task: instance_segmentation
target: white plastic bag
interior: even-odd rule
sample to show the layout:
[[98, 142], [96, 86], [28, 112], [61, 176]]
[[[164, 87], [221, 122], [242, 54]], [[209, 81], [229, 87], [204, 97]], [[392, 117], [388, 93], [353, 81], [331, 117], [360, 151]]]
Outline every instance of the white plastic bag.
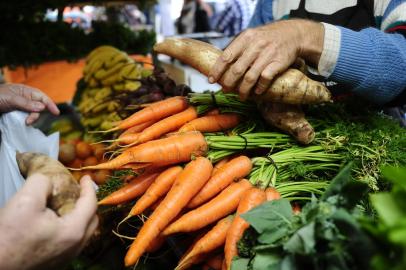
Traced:
[[59, 148], [59, 133], [55, 133], [49, 136], [44, 135], [40, 130], [25, 124], [25, 120], [28, 114], [20, 111], [14, 111], [12, 112], [1, 115], [0, 120], [1, 141], [0, 148], [0, 207], [3, 207], [5, 204], [16, 192], [24, 183], [24, 179], [20, 174], [16, 160], [16, 151], [23, 152], [35, 152], [45, 154], [57, 160]]

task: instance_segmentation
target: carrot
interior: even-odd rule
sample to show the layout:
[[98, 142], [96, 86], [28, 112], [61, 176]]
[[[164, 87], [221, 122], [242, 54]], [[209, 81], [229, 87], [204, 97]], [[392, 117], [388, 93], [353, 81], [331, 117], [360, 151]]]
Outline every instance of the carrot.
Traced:
[[240, 156], [231, 160], [223, 166], [216, 171], [216, 172], [194, 198], [188, 203], [188, 208], [194, 208], [209, 200], [220, 192], [225, 188], [231, 183], [236, 180], [240, 179], [248, 175], [252, 168], [252, 162], [248, 157], [244, 156]]
[[179, 112], [185, 110], [188, 106], [187, 102], [185, 98], [176, 96], [176, 97], [169, 98], [161, 101], [155, 102], [140, 111], [135, 112], [134, 114], [127, 118], [119, 122], [117, 126], [111, 129], [104, 131], [105, 132], [109, 132], [126, 129], [131, 127], [137, 125], [150, 121], [156, 121], [163, 118], [168, 116]]
[[294, 215], [296, 215], [300, 214], [301, 210], [301, 209], [300, 205], [296, 202], [294, 203], [292, 203], [292, 211]]
[[136, 203], [132, 208], [128, 216], [130, 217], [136, 215], [140, 214], [149, 207], [161, 197], [169, 191], [176, 178], [182, 171], [182, 167], [178, 166], [174, 166], [169, 168], [164, 171], [157, 177], [152, 185], [148, 189], [145, 193]]
[[135, 240], [130, 247], [125, 257], [125, 265], [128, 266], [135, 264], [145, 251], [150, 241], [158, 236], [167, 225], [171, 222], [208, 180], [211, 174], [212, 169], [212, 165], [209, 160], [203, 157], [199, 157], [186, 165], [184, 169], [177, 178], [170, 191], [144, 224], [138, 234]]
[[147, 128], [142, 132], [137, 134], [132, 141], [127, 140], [127, 144], [129, 141], [129, 146], [137, 144], [146, 142], [157, 138], [169, 132], [177, 129], [186, 123], [192, 120], [197, 118], [197, 113], [195, 107], [189, 107], [189, 108], [181, 112], [174, 115], [168, 117], [154, 124]]
[[217, 223], [211, 230], [204, 235], [193, 245], [191, 249], [181, 260], [178, 265], [175, 269], [179, 270], [188, 268], [192, 265], [200, 262], [198, 259], [198, 255], [202, 254], [206, 254], [224, 245], [227, 233], [228, 230], [233, 220], [232, 216], [227, 216], [229, 217], [224, 218]]
[[211, 115], [200, 117], [187, 123], [180, 128], [179, 132], [195, 131], [206, 132], [216, 132], [226, 130], [237, 126], [240, 121], [240, 115], [233, 113], [226, 113], [228, 114]]
[[125, 136], [127, 134], [137, 133], [142, 131], [146, 128], [150, 126], [156, 122], [154, 120], [150, 120], [152, 121], [145, 122], [131, 127], [127, 129], [122, 133], [120, 134], [119, 139], [121, 136]]
[[142, 131], [146, 128], [150, 126], [156, 122], [152, 120], [129, 128], [122, 133], [120, 135], [117, 139], [113, 140], [105, 140], [101, 142], [108, 142], [112, 143], [110, 146], [105, 148], [106, 150], [111, 149], [118, 147], [120, 143], [125, 144], [130, 144], [133, 140], [131, 135], [134, 134], [138, 133]]
[[148, 247], [147, 247], [145, 252], [150, 253], [154, 252], [158, 250], [162, 247], [166, 240], [166, 238], [160, 235], [159, 236], [155, 238], [151, 241], [149, 243]]
[[238, 182], [232, 184], [210, 201], [196, 209], [189, 212], [182, 216], [163, 231], [163, 235], [168, 235], [180, 232], [189, 232], [198, 230], [220, 219], [236, 210], [242, 194], [248, 189], [252, 187], [251, 183], [247, 179], [243, 179]]
[[207, 144], [203, 135], [199, 132], [189, 132], [187, 133], [183, 133], [166, 138], [150, 141], [143, 144], [132, 147], [126, 150], [121, 154], [112, 160], [93, 166], [83, 167], [80, 169], [117, 169], [129, 163], [163, 163], [167, 165], [177, 163], [189, 161], [192, 156], [199, 156], [204, 154], [207, 149]]
[[144, 174], [135, 178], [130, 182], [118, 190], [112, 193], [100, 201], [98, 205], [115, 205], [126, 202], [135, 198], [139, 196], [144, 193], [153, 182], [158, 176], [159, 172], [148, 174]]
[[240, 217], [240, 214], [244, 213], [248, 211], [266, 201], [266, 196], [265, 192], [261, 189], [257, 188], [251, 188], [245, 192], [241, 199], [238, 206], [236, 215], [227, 233], [224, 250], [226, 266], [226, 270], [231, 268], [231, 262], [234, 257], [238, 255], [237, 243], [241, 238], [245, 230], [249, 227], [249, 223]]
[[266, 198], [267, 196], [267, 201], [270, 201], [280, 199], [281, 197], [280, 193], [273, 187], [269, 187], [265, 190]]
[[223, 166], [230, 160], [229, 156], [228, 156], [224, 158], [215, 164], [214, 169], [213, 167], [212, 175], [214, 175], [218, 170], [219, 169]]
[[212, 109], [205, 114], [206, 115], [216, 115], [220, 114], [220, 110], [217, 108], [213, 108], [215, 109]]

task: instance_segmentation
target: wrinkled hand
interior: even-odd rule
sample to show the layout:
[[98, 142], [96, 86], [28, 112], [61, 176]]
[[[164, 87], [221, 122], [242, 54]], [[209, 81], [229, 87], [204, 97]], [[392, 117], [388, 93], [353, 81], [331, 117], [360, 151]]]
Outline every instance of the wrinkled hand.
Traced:
[[76, 205], [72, 212], [61, 217], [57, 216], [54, 211], [46, 207], [47, 198], [50, 194], [52, 189], [50, 180], [43, 175], [37, 174], [29, 177], [23, 187], [0, 212], [0, 269], [16, 270], [33, 269], [60, 269], [61, 265], [78, 255], [94, 232], [98, 224], [98, 219], [96, 215], [97, 201], [92, 183], [89, 177], [83, 177], [81, 183], [81, 193]]
[[287, 20], [285, 21], [280, 21], [244, 31], [232, 41], [219, 58], [211, 71], [209, 75], [209, 82], [212, 83], [219, 81], [226, 92], [234, 89], [239, 92], [241, 100], [245, 100], [248, 96], [253, 88], [256, 94], [260, 94], [267, 90], [275, 76], [283, 72], [294, 63], [297, 58], [301, 57], [308, 61], [312, 64], [317, 65], [323, 48], [324, 30], [322, 24], [304, 20]]
[[43, 111], [46, 107], [52, 114], [59, 115], [59, 110], [53, 101], [46, 95], [38, 89], [27, 86], [20, 84], [4, 84], [0, 86], [0, 112], [8, 112], [14, 110], [21, 110], [26, 111], [30, 113], [26, 120], [26, 124], [29, 125], [36, 121], [39, 117], [39, 112]]

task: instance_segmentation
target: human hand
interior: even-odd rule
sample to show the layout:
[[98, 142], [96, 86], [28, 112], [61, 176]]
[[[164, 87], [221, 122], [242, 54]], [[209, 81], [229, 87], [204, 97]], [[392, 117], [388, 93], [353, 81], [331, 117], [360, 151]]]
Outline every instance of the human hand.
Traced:
[[46, 207], [47, 197], [51, 194], [52, 182], [45, 176], [38, 173], [27, 178], [25, 185], [21, 189], [0, 212], [0, 265], [0, 269], [16, 270], [35, 269], [56, 269], [79, 254], [93, 234], [98, 224], [98, 219], [96, 215], [97, 201], [92, 183], [88, 176], [83, 177], [81, 183], [81, 193], [74, 209], [70, 213], [60, 217], [52, 210]]
[[322, 24], [304, 20], [285, 20], [246, 30], [236, 37], [223, 52], [212, 69], [209, 75], [209, 82], [212, 83], [219, 81], [226, 92], [234, 89], [239, 92], [240, 98], [246, 100], [253, 88], [256, 94], [260, 94], [267, 90], [276, 76], [284, 71], [295, 62], [298, 57], [305, 59], [309, 63], [317, 66], [322, 52], [324, 39], [324, 29]]
[[59, 110], [53, 101], [46, 95], [38, 89], [27, 86], [20, 84], [4, 84], [0, 86], [0, 112], [8, 112], [14, 110], [21, 110], [26, 111], [30, 113], [26, 120], [26, 124], [29, 125], [36, 121], [39, 117], [39, 112], [43, 111], [46, 108], [55, 115], [59, 115]]

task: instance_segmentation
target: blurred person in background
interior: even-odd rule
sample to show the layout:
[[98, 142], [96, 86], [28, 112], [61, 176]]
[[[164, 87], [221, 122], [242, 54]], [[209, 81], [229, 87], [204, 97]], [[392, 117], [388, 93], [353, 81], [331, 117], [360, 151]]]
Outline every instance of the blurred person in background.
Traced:
[[223, 33], [229, 37], [234, 36], [238, 34], [247, 28], [251, 18], [254, 12], [257, 0], [229, 0], [226, 4], [225, 8], [218, 14], [217, 14], [213, 20], [213, 30]]
[[181, 14], [176, 23], [177, 30], [179, 34], [187, 34], [194, 33], [207, 32], [211, 30], [209, 20], [209, 16], [212, 16], [212, 11], [209, 5], [208, 5], [201, 0], [185, 0], [181, 12]]

